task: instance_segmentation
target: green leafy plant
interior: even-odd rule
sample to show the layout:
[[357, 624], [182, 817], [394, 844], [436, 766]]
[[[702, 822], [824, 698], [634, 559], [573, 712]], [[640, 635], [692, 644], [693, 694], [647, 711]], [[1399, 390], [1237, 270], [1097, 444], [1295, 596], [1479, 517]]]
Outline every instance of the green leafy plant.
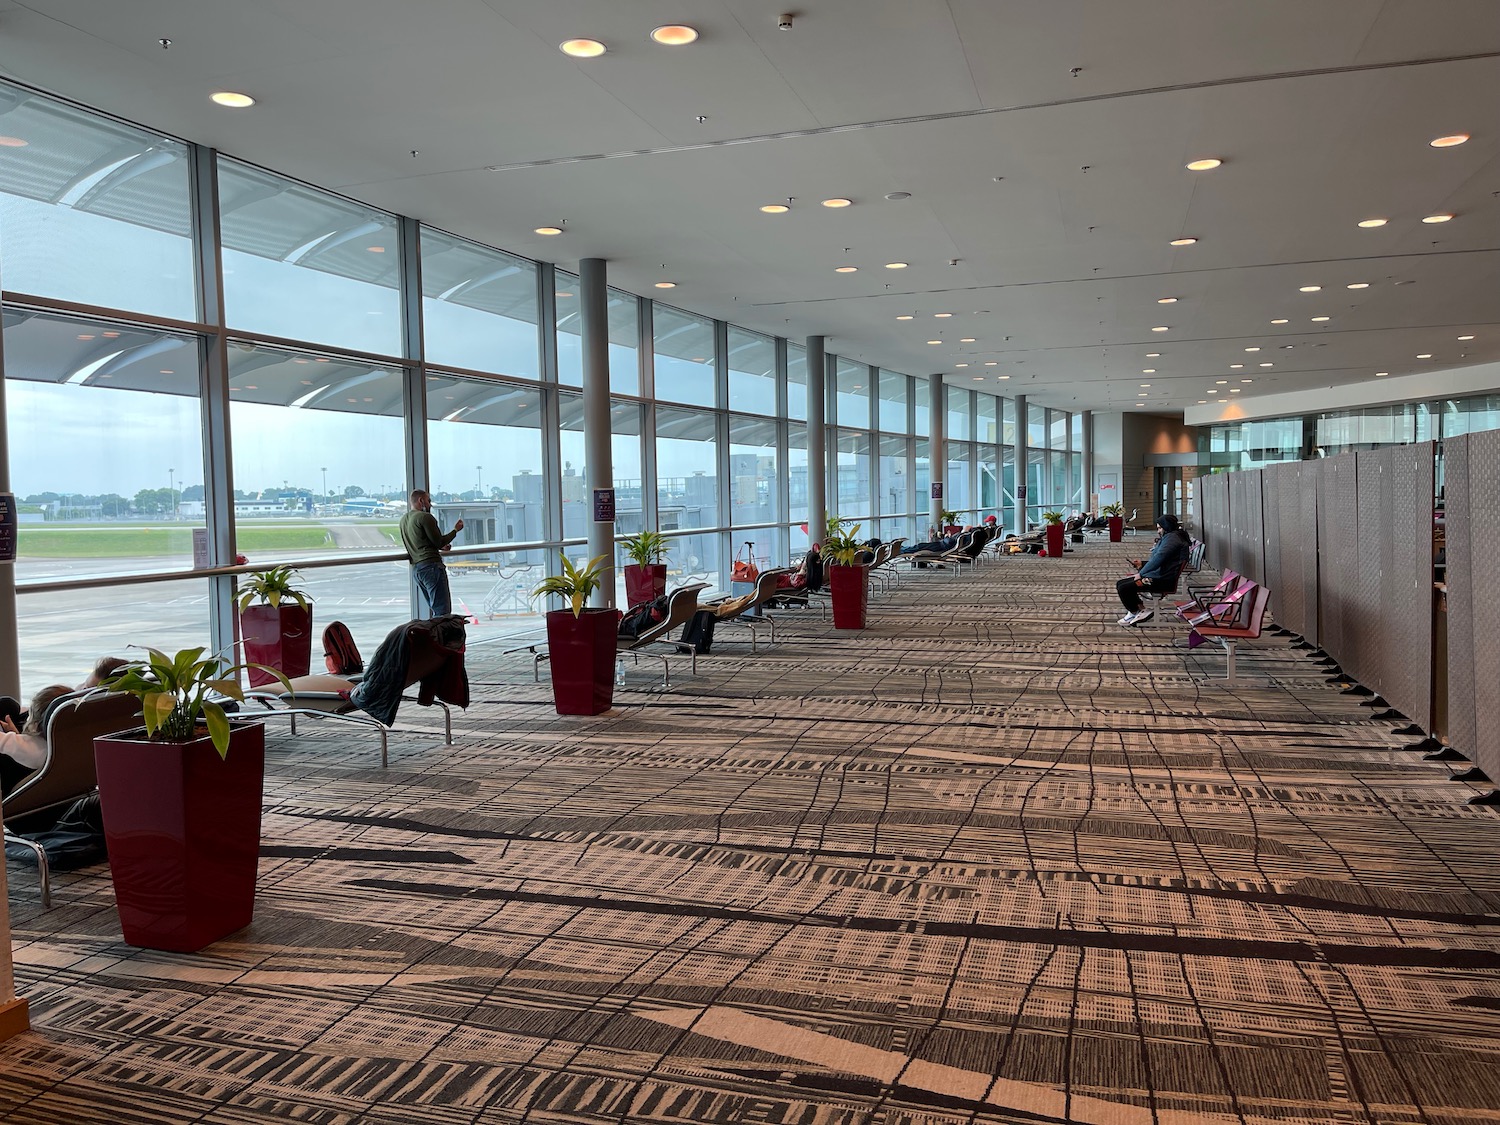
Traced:
[[1064, 514], [1059, 511], [1049, 511], [1042, 513], [1043, 520], [1049, 525], [1058, 524], [1062, 522], [1064, 518]]
[[945, 526], [949, 526], [957, 524], [958, 518], [958, 511], [949, 509], [942, 509], [939, 513], [939, 520], [941, 525]]
[[668, 544], [665, 536], [656, 531], [646, 530], [635, 535], [623, 538], [622, 545], [634, 564], [645, 566], [660, 562], [668, 552]]
[[1118, 517], [1123, 515], [1123, 505], [1117, 502], [1105, 505], [1101, 509], [1101, 514], [1107, 517]]
[[252, 572], [243, 577], [236, 595], [237, 607], [241, 613], [253, 603], [266, 604], [278, 608], [284, 599], [292, 600], [305, 609], [312, 603], [302, 590], [292, 584], [300, 580], [296, 569], [289, 566], [280, 566], [261, 571]]
[[213, 693], [242, 702], [244, 695], [235, 677], [239, 671], [254, 667], [274, 676], [289, 692], [293, 688], [282, 672], [256, 664], [229, 665], [218, 657], [204, 657], [204, 647], [181, 650], [172, 657], [155, 648], [146, 648], [147, 658], [131, 661], [99, 685], [107, 691], [134, 695], [140, 700], [148, 741], [187, 742], [199, 737], [198, 726], [203, 723], [221, 759], [227, 756], [231, 725], [222, 706], [208, 697]]
[[564, 552], [560, 552], [563, 573], [543, 579], [531, 592], [532, 597], [554, 594], [567, 599], [574, 616], [579, 618], [588, 599], [601, 584], [603, 574], [612, 568], [607, 555], [597, 556], [581, 567], [576, 566], [569, 560]]
[[846, 566], [855, 565], [860, 551], [864, 549], [857, 536], [862, 525], [858, 524], [846, 528], [844, 521], [835, 516], [828, 519], [826, 533], [821, 548], [822, 557], [828, 564]]

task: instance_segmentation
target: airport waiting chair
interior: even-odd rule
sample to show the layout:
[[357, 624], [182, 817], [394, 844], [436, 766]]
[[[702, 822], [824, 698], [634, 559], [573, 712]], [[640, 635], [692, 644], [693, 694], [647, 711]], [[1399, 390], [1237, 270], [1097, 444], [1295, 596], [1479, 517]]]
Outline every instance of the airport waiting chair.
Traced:
[[1254, 639], [1260, 636], [1271, 592], [1264, 586], [1255, 585], [1252, 593], [1243, 604], [1243, 613], [1234, 623], [1226, 624], [1207, 623], [1194, 625], [1192, 633], [1200, 637], [1217, 641], [1225, 649], [1227, 660], [1226, 676], [1224, 682], [1226, 686], [1236, 686], [1239, 682], [1236, 677], [1236, 642], [1243, 639]]
[[[617, 654], [630, 653], [633, 660], [638, 661], [643, 650], [652, 645], [671, 645], [673, 655], [687, 655], [690, 659], [692, 672], [696, 674], [696, 647], [673, 636], [690, 622], [698, 611], [698, 599], [700, 592], [708, 587], [708, 583], [695, 583], [678, 587], [668, 595], [665, 614], [662, 620], [648, 627], [634, 637], [618, 636], [617, 641]], [[663, 687], [670, 687], [670, 665], [668, 654], [652, 651], [643, 654], [663, 660], [664, 669]], [[534, 674], [540, 661], [534, 661]]]

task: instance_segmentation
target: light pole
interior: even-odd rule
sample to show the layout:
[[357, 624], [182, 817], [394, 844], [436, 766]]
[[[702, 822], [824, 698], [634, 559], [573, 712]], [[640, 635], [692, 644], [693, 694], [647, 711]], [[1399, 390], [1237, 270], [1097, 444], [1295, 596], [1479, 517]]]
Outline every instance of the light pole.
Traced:
[[329, 503], [329, 499], [326, 474], [327, 470], [326, 466], [321, 468], [323, 484], [323, 502], [325, 506]]
[[175, 476], [175, 468], [169, 468], [169, 497], [172, 502], [174, 520], [176, 515], [175, 488], [174, 482]]
[[483, 499], [482, 484], [482, 465], [478, 465], [476, 468], [476, 490], [480, 495], [479, 499]]

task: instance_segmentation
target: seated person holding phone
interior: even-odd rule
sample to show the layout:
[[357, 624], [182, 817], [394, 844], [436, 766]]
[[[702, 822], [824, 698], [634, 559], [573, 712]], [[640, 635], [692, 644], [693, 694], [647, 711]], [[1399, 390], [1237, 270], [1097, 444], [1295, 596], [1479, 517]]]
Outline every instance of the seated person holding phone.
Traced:
[[1154, 612], [1143, 608], [1141, 593], [1143, 589], [1153, 593], [1168, 593], [1176, 589], [1179, 574], [1188, 557], [1191, 541], [1174, 514], [1167, 513], [1158, 518], [1157, 525], [1161, 530], [1150, 556], [1142, 562], [1132, 564], [1138, 568], [1135, 573], [1119, 580], [1116, 585], [1117, 593], [1126, 611], [1118, 623], [1124, 626], [1133, 626], [1151, 618]]

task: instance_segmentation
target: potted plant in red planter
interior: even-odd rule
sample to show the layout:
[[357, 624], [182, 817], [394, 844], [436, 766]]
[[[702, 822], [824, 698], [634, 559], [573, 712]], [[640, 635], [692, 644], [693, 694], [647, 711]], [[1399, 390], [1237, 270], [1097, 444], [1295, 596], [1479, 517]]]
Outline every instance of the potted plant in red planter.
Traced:
[[[141, 700], [145, 729], [95, 739], [97, 777], [112, 878], [124, 940], [132, 946], [191, 953], [249, 924], [254, 910], [264, 767], [264, 726], [258, 723], [233, 726], [210, 694], [243, 699], [235, 676], [244, 665], [230, 667], [196, 647], [170, 656], [151, 648], [146, 659], [131, 662], [100, 685], [107, 691], [132, 694]], [[282, 674], [266, 669], [271, 679], [291, 688]]]
[[252, 688], [275, 682], [274, 669], [289, 677], [308, 675], [310, 666], [312, 635], [312, 613], [310, 599], [292, 584], [297, 580], [297, 571], [287, 565], [244, 575], [235, 598], [240, 612], [241, 638]]
[[958, 522], [958, 514], [956, 510], [943, 509], [939, 514], [939, 520], [942, 530], [942, 534], [946, 536], [958, 534], [962, 529]]
[[827, 531], [821, 549], [826, 578], [832, 601], [834, 626], [838, 629], [862, 629], [866, 627], [869, 583], [869, 568], [857, 561], [862, 547], [856, 537], [861, 524], [845, 530], [842, 522], [837, 516], [828, 518]]
[[550, 667], [556, 711], [560, 714], [594, 715], [611, 709], [614, 684], [619, 612], [613, 609], [584, 608], [589, 596], [599, 587], [603, 574], [610, 568], [607, 555], [599, 555], [580, 568], [562, 554], [562, 573], [543, 580], [532, 592], [533, 597], [552, 593], [568, 600], [569, 609], [548, 611], [546, 618]]
[[666, 594], [667, 568], [661, 560], [667, 555], [667, 540], [659, 532], [647, 530], [622, 540], [622, 545], [632, 562], [624, 567], [627, 604], [633, 607]]
[[1058, 511], [1047, 511], [1042, 514], [1047, 528], [1045, 528], [1048, 558], [1061, 558], [1065, 549], [1065, 538], [1063, 520], [1063, 513]]
[[1122, 542], [1123, 536], [1123, 506], [1120, 502], [1106, 505], [1100, 511], [1105, 516], [1109, 542]]

